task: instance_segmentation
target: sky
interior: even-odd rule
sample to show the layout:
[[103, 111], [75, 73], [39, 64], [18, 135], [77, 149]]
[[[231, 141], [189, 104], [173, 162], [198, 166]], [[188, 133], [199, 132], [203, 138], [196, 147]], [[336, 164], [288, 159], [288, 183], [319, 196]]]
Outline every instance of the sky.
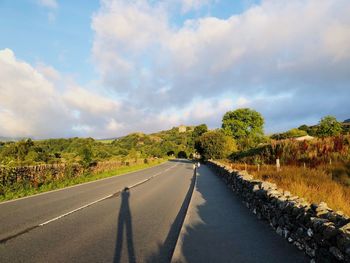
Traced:
[[247, 107], [259, 111], [265, 119], [265, 132], [270, 133], [283, 131], [305, 124], [316, 124], [324, 115], [334, 115], [340, 121], [350, 118], [350, 15], [350, 0], [124, 0], [0, 0], [0, 137], [30, 137], [35, 139], [79, 136], [99, 138], [112, 138], [138, 131], [148, 133], [166, 129], [183, 124], [194, 125], [205, 123], [211, 128], [220, 127], [224, 112]]

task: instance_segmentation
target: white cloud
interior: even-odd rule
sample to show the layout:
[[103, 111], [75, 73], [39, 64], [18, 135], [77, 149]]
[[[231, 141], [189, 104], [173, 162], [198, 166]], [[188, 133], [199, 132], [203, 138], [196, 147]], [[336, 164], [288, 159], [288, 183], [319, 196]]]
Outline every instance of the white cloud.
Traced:
[[4, 136], [44, 136], [51, 133], [53, 137], [62, 135], [69, 133], [66, 124], [70, 118], [66, 108], [58, 94], [53, 84], [49, 81], [40, 73], [27, 63], [17, 60], [13, 53], [10, 49], [0, 50], [0, 79], [2, 80], [0, 84], [0, 118], [1, 128], [0, 133]]
[[79, 86], [50, 66], [40, 63], [35, 68], [28, 63], [17, 59], [11, 49], [0, 50], [0, 76], [2, 80], [0, 87], [0, 136], [18, 137], [25, 136], [37, 138], [74, 136], [91, 136], [101, 138], [120, 136], [130, 132], [141, 131], [155, 131], [184, 123], [200, 122], [209, 121], [213, 123], [224, 111], [230, 108], [231, 102], [226, 99], [220, 100], [203, 100], [197, 101], [180, 110], [176, 107], [162, 112], [150, 112], [136, 107], [127, 101], [121, 99], [111, 98], [96, 91]]
[[88, 112], [91, 114], [97, 115], [107, 113], [113, 111], [118, 111], [120, 107], [119, 103], [115, 102], [95, 93], [88, 91], [88, 90], [78, 86], [71, 86], [63, 95], [64, 100], [70, 105], [76, 109]]
[[[350, 99], [348, 89], [350, 81], [350, 47], [349, 43], [350, 33], [349, 1], [345, 0], [332, 1], [302, 0], [293, 1], [265, 0], [259, 5], [252, 5], [244, 13], [224, 19], [209, 17], [187, 20], [180, 27], [171, 24], [173, 13], [163, 5], [148, 1], [106, 1], [93, 18], [93, 29], [95, 33], [93, 56], [105, 85], [127, 98], [133, 105], [153, 111], [162, 112], [170, 106], [177, 108], [186, 107], [196, 100], [226, 96], [233, 98], [263, 97], [267, 101], [271, 98], [280, 108], [275, 111], [290, 113], [301, 122], [318, 112], [318, 118], [324, 114], [333, 114], [345, 119], [347, 114], [337, 102], [344, 98]], [[272, 114], [268, 105], [250, 104], [269, 114], [266, 118], [274, 117], [274, 122], [280, 122], [281, 115]], [[292, 102], [289, 109], [279, 104], [287, 95]], [[298, 107], [303, 107], [303, 115], [298, 116]], [[188, 1], [189, 6], [195, 7], [196, 1]], [[327, 99], [327, 104], [319, 107]], [[310, 104], [305, 107], [306, 100]]]
[[173, 24], [174, 19], [186, 12], [186, 17], [190, 17], [192, 11], [217, 2], [213, 1], [179, 0], [165, 1], [131, 0], [102, 0], [100, 9], [94, 14], [91, 25], [94, 32], [92, 57], [101, 80], [93, 80], [101, 85], [100, 89], [83, 87], [48, 65], [40, 64], [33, 66], [17, 59], [10, 49], [0, 50], [0, 122], [6, 124], [0, 126], [0, 135], [50, 137], [79, 135], [99, 137], [113, 137], [136, 131], [150, 132], [183, 124], [207, 123], [211, 127], [219, 127], [224, 112], [239, 107], [253, 107], [264, 114], [268, 131], [285, 129], [312, 122], [327, 114], [333, 114], [342, 119], [349, 118], [350, 50], [350, 2], [346, 0], [294, 0], [265, 0], [259, 5], [252, 5], [243, 13], [225, 19], [207, 16], [185, 20], [182, 25]]
[[38, 4], [47, 8], [54, 9], [58, 8], [58, 4], [56, 0], [38, 0], [38, 2], [37, 0]]
[[61, 79], [61, 74], [54, 68], [52, 66], [46, 65], [43, 63], [38, 63], [35, 69], [40, 73], [47, 79], [51, 80], [52, 81], [57, 81]]

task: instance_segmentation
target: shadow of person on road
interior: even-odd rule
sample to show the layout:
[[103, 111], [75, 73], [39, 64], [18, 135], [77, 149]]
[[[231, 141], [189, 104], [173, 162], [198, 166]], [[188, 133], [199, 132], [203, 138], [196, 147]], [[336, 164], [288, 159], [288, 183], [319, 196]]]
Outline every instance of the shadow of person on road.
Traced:
[[192, 221], [185, 228], [181, 249], [182, 258], [173, 258], [172, 263], [179, 262], [184, 263], [188, 262], [192, 263], [201, 262], [239, 262], [250, 263], [271, 262], [275, 263], [282, 262], [288, 263], [305, 262], [309, 262], [309, 259], [301, 252], [273, 231], [271, 227], [265, 222], [258, 220], [254, 214], [249, 211], [238, 196], [217, 176], [204, 164], [198, 171], [194, 195], [191, 200], [192, 210]]
[[190, 181], [190, 185], [183, 202], [173, 223], [172, 224], [170, 229], [164, 242], [162, 243], [158, 243], [158, 251], [156, 251], [147, 258], [146, 263], [167, 263], [171, 261], [172, 254], [173, 254], [180, 231], [185, 218], [188, 207], [189, 206], [193, 190], [195, 186], [195, 181], [196, 175], [194, 174]]
[[134, 263], [136, 262], [134, 249], [133, 238], [132, 222], [132, 218], [129, 205], [129, 201], [130, 193], [129, 188], [125, 188], [121, 194], [121, 204], [119, 212], [118, 220], [117, 239], [116, 243], [114, 259], [113, 263], [120, 263], [121, 261], [122, 250], [123, 246], [124, 225], [126, 230], [126, 242], [127, 246], [128, 258], [130, 263]]

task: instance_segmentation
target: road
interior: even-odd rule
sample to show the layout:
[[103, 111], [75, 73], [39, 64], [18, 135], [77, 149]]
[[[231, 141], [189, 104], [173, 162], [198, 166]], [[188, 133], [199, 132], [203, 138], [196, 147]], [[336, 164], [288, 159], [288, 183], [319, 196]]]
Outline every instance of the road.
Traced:
[[[159, 166], [121, 176], [111, 178], [58, 191], [11, 202], [0, 204], [0, 262], [169, 262], [180, 230], [194, 184], [192, 164], [186, 161], [172, 161]], [[132, 188], [128, 191], [119, 192], [125, 187], [134, 185], [145, 180], [145, 182]], [[77, 211], [60, 218], [60, 216], [75, 210]], [[93, 205], [78, 209], [96, 201]]]
[[305, 256], [279, 236], [264, 222], [258, 220], [225, 185], [225, 184], [204, 165], [200, 167], [195, 178], [191, 162], [183, 160], [174, 160], [153, 168], [89, 183], [14, 201], [0, 203], [0, 262], [140, 262], [225, 262], [307, 262]]
[[255, 215], [248, 210], [243, 204], [241, 199], [236, 196], [225, 184], [222, 180], [218, 177], [207, 167], [203, 165], [198, 169], [196, 184], [188, 210], [173, 257], [172, 262], [192, 263], [211, 262], [258, 263], [262, 262], [277, 263], [281, 262], [288, 263], [311, 262], [306, 256], [294, 246], [290, 245], [286, 240], [276, 234], [266, 222], [258, 220]]

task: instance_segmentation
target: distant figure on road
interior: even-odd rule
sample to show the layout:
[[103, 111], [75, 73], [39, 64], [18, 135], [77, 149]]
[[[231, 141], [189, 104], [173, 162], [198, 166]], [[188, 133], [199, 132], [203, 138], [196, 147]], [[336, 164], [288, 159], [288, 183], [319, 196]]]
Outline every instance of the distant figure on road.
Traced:
[[201, 167], [200, 166], [200, 162], [197, 163], [197, 168]]

